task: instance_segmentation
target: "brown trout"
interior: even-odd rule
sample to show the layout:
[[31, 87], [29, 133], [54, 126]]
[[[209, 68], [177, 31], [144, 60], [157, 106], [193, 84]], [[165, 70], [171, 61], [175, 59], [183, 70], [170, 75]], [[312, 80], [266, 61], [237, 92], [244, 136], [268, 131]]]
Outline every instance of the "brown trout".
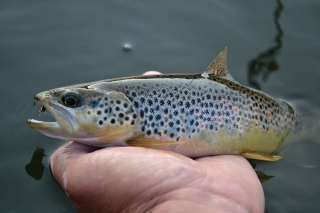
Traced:
[[295, 131], [302, 126], [300, 117], [289, 104], [271, 97], [266, 94], [251, 88], [240, 85], [228, 73], [226, 59], [227, 51], [226, 47], [202, 74], [182, 74], [141, 76], [106, 80], [54, 89], [37, 94], [34, 99], [42, 106], [40, 112], [47, 110], [52, 114], [57, 122], [46, 122], [30, 119], [27, 124], [33, 128], [48, 136], [65, 140], [71, 140], [98, 147], [117, 146], [139, 146], [172, 151], [190, 157], [196, 157], [227, 154], [237, 154], [248, 158], [264, 160], [277, 160], [282, 157], [272, 155], [279, 147], [290, 132]]

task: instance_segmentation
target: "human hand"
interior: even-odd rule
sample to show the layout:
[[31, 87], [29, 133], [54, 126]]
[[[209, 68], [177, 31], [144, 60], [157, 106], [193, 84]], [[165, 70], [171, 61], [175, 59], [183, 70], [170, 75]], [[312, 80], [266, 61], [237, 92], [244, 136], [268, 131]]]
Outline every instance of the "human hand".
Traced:
[[199, 212], [264, 212], [264, 197], [262, 187], [251, 165], [242, 157], [229, 155], [199, 158], [194, 160], [178, 154], [166, 151], [162, 151], [139, 147], [111, 147], [98, 150], [93, 147], [74, 142], [70, 142], [56, 150], [50, 161], [53, 176], [69, 198], [78, 212]]

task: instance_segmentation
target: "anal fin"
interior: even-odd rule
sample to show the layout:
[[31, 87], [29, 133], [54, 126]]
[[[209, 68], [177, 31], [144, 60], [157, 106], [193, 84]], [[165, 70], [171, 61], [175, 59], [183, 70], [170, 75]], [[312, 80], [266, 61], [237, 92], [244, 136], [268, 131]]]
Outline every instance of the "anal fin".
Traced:
[[258, 160], [271, 161], [277, 161], [283, 158], [281, 157], [283, 156], [274, 155], [266, 153], [258, 152], [241, 152], [243, 153], [239, 153], [239, 155], [245, 158], [250, 159]]

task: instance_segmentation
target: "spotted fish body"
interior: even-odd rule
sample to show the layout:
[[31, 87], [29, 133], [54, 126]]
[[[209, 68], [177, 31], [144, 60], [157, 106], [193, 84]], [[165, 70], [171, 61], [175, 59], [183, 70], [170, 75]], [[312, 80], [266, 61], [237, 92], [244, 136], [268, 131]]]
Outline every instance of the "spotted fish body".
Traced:
[[226, 154], [259, 153], [272, 153], [280, 146], [290, 131], [297, 131], [302, 125], [299, 117], [291, 106], [285, 102], [277, 100], [259, 91], [241, 85], [233, 80], [226, 68], [226, 50], [224, 50], [203, 74], [177, 75], [161, 75], [134, 77], [101, 81], [74, 86], [55, 89], [38, 94], [35, 100], [49, 110], [57, 120], [57, 122], [44, 122], [32, 120], [27, 121], [30, 126], [49, 136], [69, 140], [75, 140], [82, 143], [102, 147], [111, 145], [124, 146], [128, 145], [149, 147], [157, 149], [168, 150], [192, 157]]

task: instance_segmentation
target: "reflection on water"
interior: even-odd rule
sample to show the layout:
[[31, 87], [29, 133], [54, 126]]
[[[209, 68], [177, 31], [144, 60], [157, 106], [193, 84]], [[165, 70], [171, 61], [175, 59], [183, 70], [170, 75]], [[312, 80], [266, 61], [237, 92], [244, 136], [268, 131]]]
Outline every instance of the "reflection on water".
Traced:
[[260, 90], [261, 88], [260, 81], [259, 83], [259, 78], [262, 78], [263, 81], [266, 81], [270, 73], [275, 71], [279, 69], [279, 65], [277, 61], [276, 62], [276, 57], [278, 54], [282, 46], [282, 42], [283, 32], [280, 25], [279, 21], [281, 12], [283, 11], [283, 5], [280, 0], [277, 0], [277, 6], [274, 12], [274, 22], [276, 26], [277, 33], [275, 38], [276, 44], [270, 48], [265, 51], [261, 53], [255, 58], [248, 62], [248, 80], [250, 85], [255, 88]]
[[276, 176], [274, 176], [268, 175], [263, 172], [259, 171], [256, 170], [257, 165], [256, 164], [254, 161], [246, 159], [248, 160], [248, 161], [251, 165], [255, 171], [261, 183], [263, 183], [269, 180], [274, 177]]
[[42, 148], [37, 147], [32, 156], [30, 163], [25, 166], [25, 169], [28, 174], [36, 180], [40, 180], [42, 177], [44, 170], [44, 166], [42, 162], [42, 160], [45, 155], [45, 150]]

